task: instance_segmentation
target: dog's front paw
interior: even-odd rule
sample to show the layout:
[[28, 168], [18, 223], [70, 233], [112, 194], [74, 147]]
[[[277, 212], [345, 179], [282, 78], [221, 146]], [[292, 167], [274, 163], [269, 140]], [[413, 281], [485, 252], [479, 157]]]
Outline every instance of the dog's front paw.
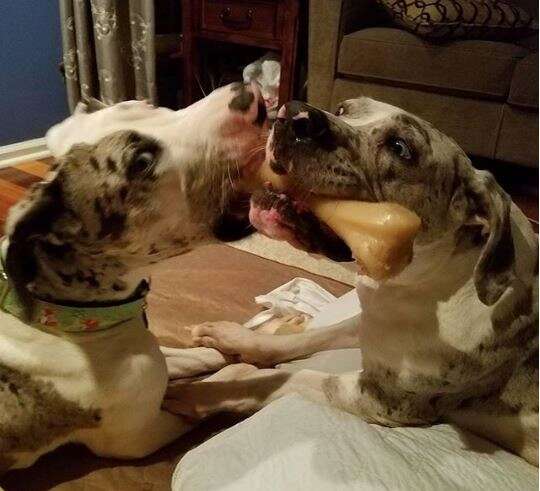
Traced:
[[220, 412], [230, 412], [243, 413], [251, 411], [252, 399], [242, 399], [241, 392], [238, 390], [244, 378], [257, 371], [257, 367], [247, 364], [234, 364], [226, 367], [210, 377], [203, 380], [193, 381], [176, 381], [169, 384], [162, 407], [169, 412], [196, 420], [205, 418]]
[[219, 322], [208, 322], [195, 326], [191, 328], [192, 338], [195, 345], [216, 349], [223, 353], [231, 356], [235, 356], [238, 361], [263, 367], [272, 366], [273, 355], [271, 351], [271, 344], [268, 339], [269, 335], [261, 334], [254, 331], [234, 322], [221, 321]]

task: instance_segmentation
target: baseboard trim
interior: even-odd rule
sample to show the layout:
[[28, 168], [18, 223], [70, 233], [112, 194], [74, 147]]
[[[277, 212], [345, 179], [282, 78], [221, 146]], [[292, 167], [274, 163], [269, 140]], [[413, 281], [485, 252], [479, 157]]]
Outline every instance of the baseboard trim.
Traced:
[[36, 139], [28, 140], [4, 146], [0, 146], [0, 168], [11, 166], [25, 161], [42, 159], [50, 157], [51, 154], [46, 145], [45, 138], [38, 138]]

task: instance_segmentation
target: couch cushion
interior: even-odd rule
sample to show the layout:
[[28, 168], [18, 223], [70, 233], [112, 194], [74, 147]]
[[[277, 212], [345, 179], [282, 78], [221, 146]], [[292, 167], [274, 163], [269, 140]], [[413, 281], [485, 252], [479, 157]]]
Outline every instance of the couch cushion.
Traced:
[[533, 15], [520, 6], [499, 0], [379, 0], [382, 5], [396, 24], [420, 36], [438, 39], [455, 39], [459, 38], [480, 39], [510, 39], [530, 34]]
[[531, 167], [538, 167], [538, 154], [539, 150], [538, 141], [539, 120], [537, 111], [525, 110], [516, 106], [505, 105], [502, 120], [500, 132], [497, 144], [496, 153], [495, 157], [499, 160], [517, 163]]
[[518, 62], [515, 69], [512, 79], [508, 101], [511, 105], [520, 106], [533, 109], [538, 109], [538, 82], [539, 57], [538, 53], [533, 53]]
[[341, 74], [377, 79], [397, 83], [436, 88], [451, 92], [463, 92], [474, 95], [481, 95], [502, 98], [507, 98], [515, 64], [521, 58], [526, 57], [527, 49], [508, 43], [478, 40], [455, 41], [444, 45], [436, 45], [425, 41], [413, 34], [400, 29], [388, 28], [368, 28], [344, 36], [340, 47], [338, 70]]

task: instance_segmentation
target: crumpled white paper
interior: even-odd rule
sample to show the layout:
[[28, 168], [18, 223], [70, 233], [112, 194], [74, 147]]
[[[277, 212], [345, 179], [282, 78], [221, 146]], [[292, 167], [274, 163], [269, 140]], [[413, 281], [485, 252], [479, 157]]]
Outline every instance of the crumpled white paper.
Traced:
[[355, 289], [339, 298], [339, 299], [313, 281], [303, 278], [296, 278], [266, 294], [255, 297], [255, 303], [266, 306], [267, 310], [262, 311], [244, 324], [245, 327], [252, 329], [274, 318], [297, 314], [308, 314], [312, 319], [308, 324], [307, 329], [328, 327], [346, 319], [358, 316], [360, 312], [360, 306]]

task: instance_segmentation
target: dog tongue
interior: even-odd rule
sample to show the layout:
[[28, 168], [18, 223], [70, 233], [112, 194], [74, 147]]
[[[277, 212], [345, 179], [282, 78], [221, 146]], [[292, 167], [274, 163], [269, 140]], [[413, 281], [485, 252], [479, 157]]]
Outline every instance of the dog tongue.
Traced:
[[328, 225], [350, 248], [362, 272], [376, 280], [382, 280], [396, 275], [404, 269], [412, 260], [413, 248], [413, 242], [420, 228], [421, 222], [419, 217], [414, 213], [398, 204], [384, 202], [380, 203], [373, 203], [344, 200], [335, 200], [323, 198], [314, 198], [309, 204], [312, 211], [320, 220]]

